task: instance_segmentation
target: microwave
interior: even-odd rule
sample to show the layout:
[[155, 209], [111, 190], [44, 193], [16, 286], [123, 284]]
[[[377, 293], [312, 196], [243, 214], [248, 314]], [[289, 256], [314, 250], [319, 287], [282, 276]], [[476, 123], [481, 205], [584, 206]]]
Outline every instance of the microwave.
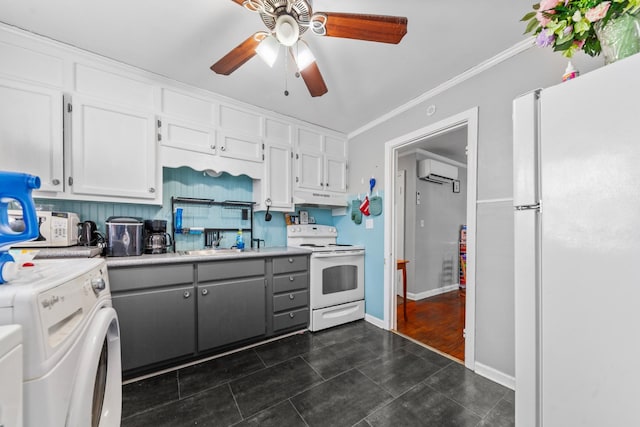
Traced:
[[[11, 247], [66, 247], [76, 245], [78, 241], [78, 230], [79, 218], [76, 213], [68, 212], [44, 211], [36, 211], [39, 228], [39, 236], [33, 240], [13, 245]], [[21, 210], [8, 210], [9, 226], [15, 231], [22, 231], [24, 227], [23, 214]]]

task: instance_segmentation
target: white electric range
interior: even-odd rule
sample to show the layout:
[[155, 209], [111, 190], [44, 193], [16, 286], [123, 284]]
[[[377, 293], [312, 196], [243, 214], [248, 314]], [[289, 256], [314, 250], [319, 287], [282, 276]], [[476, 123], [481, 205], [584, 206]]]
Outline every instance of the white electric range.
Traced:
[[358, 245], [337, 244], [337, 229], [331, 226], [311, 224], [304, 225], [291, 225], [287, 227], [287, 246], [306, 248], [312, 251], [310, 259], [310, 301], [311, 313], [309, 330], [316, 331], [364, 318], [364, 265], [365, 247]]

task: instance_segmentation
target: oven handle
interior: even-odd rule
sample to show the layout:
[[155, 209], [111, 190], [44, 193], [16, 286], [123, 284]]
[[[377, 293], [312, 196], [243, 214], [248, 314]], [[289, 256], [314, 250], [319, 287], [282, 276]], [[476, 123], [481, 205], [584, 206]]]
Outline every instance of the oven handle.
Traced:
[[344, 251], [325, 253], [314, 253], [312, 254], [312, 258], [325, 258], [340, 257], [358, 255], [364, 255], [365, 251], [363, 250], [356, 250], [352, 251]]

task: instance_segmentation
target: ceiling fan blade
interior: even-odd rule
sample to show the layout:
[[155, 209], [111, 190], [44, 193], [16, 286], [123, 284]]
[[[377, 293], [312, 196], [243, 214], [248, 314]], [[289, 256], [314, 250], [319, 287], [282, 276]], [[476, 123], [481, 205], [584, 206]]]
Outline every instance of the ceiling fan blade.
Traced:
[[394, 16], [322, 12], [316, 14], [327, 16], [326, 23], [326, 36], [363, 40], [395, 44], [398, 44], [407, 32], [407, 18]]
[[324, 81], [316, 62], [314, 61], [303, 70], [300, 73], [312, 97], [316, 97], [321, 96], [328, 92], [328, 89]]
[[218, 74], [229, 75], [250, 59], [256, 54], [255, 49], [260, 43], [256, 38], [256, 33], [248, 38], [232, 50], [210, 67], [212, 71], [216, 72]]

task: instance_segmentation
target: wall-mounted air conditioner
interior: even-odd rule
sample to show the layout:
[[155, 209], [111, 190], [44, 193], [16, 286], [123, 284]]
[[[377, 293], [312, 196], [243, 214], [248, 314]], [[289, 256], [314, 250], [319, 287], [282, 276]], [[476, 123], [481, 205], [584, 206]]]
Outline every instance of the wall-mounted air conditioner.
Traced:
[[458, 168], [454, 166], [431, 159], [425, 159], [418, 162], [418, 178], [426, 181], [438, 183], [447, 183], [452, 181], [458, 179]]

